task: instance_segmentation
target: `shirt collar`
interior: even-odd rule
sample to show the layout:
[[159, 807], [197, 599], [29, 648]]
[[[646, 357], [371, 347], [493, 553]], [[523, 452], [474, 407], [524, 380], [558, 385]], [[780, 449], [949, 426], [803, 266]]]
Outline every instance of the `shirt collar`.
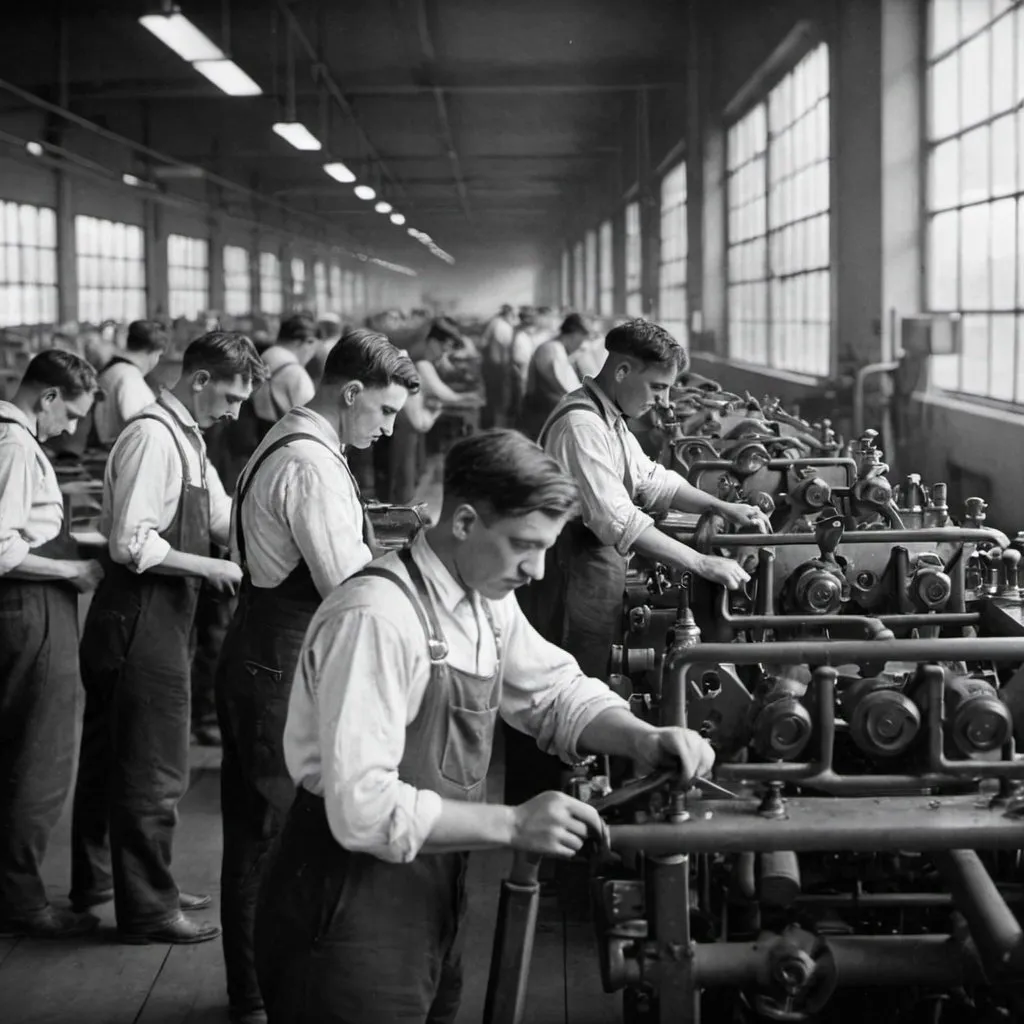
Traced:
[[7, 419], [14, 420], [28, 429], [35, 438], [37, 426], [35, 416], [30, 416], [18, 407], [12, 403], [4, 401], [0, 401], [0, 417]]
[[184, 430], [198, 433], [201, 437], [201, 431], [194, 417], [181, 401], [177, 399], [169, 389], [162, 389], [157, 403], [163, 405], [166, 411], [172, 414]]
[[339, 436], [335, 427], [323, 416], [306, 407], [298, 407], [289, 411], [282, 419], [293, 418], [302, 420], [306, 427], [311, 429], [331, 445], [334, 450], [343, 451]]
[[447, 613], [452, 614], [461, 602], [468, 600], [472, 603], [471, 595], [454, 577], [428, 543], [425, 531], [421, 531], [414, 539], [411, 546], [412, 556], [435, 593], [438, 602]]
[[621, 411], [610, 397], [606, 394], [596, 382], [595, 377], [585, 376], [583, 382], [585, 387], [596, 400], [600, 411], [608, 424], [613, 427], [624, 418]]

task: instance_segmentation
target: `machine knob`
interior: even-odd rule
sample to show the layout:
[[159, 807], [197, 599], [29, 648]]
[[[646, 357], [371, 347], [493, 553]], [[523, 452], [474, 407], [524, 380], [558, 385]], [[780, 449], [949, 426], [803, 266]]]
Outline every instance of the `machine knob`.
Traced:
[[949, 576], [942, 570], [932, 566], [920, 566], [914, 574], [911, 584], [911, 595], [913, 602], [926, 611], [936, 610], [945, 606], [951, 597], [952, 589], [952, 582]]
[[859, 749], [869, 756], [892, 757], [903, 753], [910, 747], [920, 731], [921, 715], [917, 705], [901, 692], [893, 689], [874, 689], [866, 692], [862, 689], [848, 701], [844, 701], [844, 713], [847, 717], [851, 737]]
[[805, 612], [816, 615], [837, 614], [841, 610], [844, 598], [842, 583], [834, 574], [822, 569], [810, 569], [801, 574], [794, 587], [794, 597], [797, 607]]
[[767, 759], [794, 760], [800, 755], [811, 739], [813, 728], [811, 716], [802, 703], [793, 696], [785, 696], [766, 705], [757, 717], [754, 732], [754, 747], [761, 756]]
[[999, 749], [1008, 742], [1012, 734], [1012, 719], [1008, 708], [999, 698], [993, 686], [983, 680], [964, 677], [947, 678], [945, 692], [947, 728], [948, 736], [957, 749], [968, 758]]
[[967, 518], [977, 523], [983, 522], [986, 518], [986, 512], [988, 505], [983, 498], [976, 497], [968, 497], [965, 503], [965, 514]]

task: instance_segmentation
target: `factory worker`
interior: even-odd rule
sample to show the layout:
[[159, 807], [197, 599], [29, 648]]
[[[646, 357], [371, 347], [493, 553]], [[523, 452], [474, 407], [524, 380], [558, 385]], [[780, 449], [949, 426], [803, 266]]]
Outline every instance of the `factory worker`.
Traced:
[[519, 415], [518, 429], [535, 441], [547, 419], [563, 396], [580, 388], [580, 379], [569, 358], [588, 338], [589, 330], [585, 321], [579, 314], [573, 313], [567, 316], [562, 323], [557, 337], [540, 343], [530, 358], [524, 396]]
[[277, 341], [262, 353], [269, 375], [266, 385], [252, 396], [251, 405], [258, 421], [258, 435], [261, 440], [273, 424], [292, 408], [304, 405], [313, 397], [315, 386], [304, 366], [316, 355], [318, 347], [318, 334], [316, 321], [310, 315], [298, 314], [284, 319], [280, 326]]
[[[243, 573], [233, 561], [210, 557], [210, 542], [228, 544], [231, 503], [214, 467], [208, 461], [202, 431], [223, 418], [234, 418], [266, 371], [251, 341], [240, 333], [212, 331], [192, 342], [184, 352], [180, 380], [124, 428], [113, 447], [105, 471], [100, 529], [108, 538], [109, 566], [88, 613], [80, 647], [86, 708], [73, 822], [72, 904], [81, 909], [113, 898], [122, 941], [190, 943], [216, 938], [220, 928], [185, 918], [181, 912], [210, 904], [210, 898], [180, 893], [169, 868], [178, 804], [188, 782], [190, 656], [189, 641], [201, 581], [228, 593], [239, 585]], [[106, 837], [108, 819], [113, 871], [107, 854]]]
[[42, 938], [66, 938], [92, 930], [99, 922], [93, 915], [73, 913], [50, 905], [40, 871], [51, 831], [59, 819], [72, 779], [76, 739], [76, 707], [80, 682], [78, 658], [78, 594], [93, 590], [103, 575], [98, 561], [79, 559], [66, 516], [55, 471], [39, 444], [68, 431], [73, 433], [79, 420], [89, 414], [97, 387], [95, 370], [83, 359], [65, 351], [47, 350], [36, 355], [29, 364], [12, 401], [0, 401], [0, 931]]
[[461, 939], [468, 851], [504, 847], [562, 859], [576, 854], [587, 835], [605, 831], [595, 809], [561, 792], [548, 792], [518, 807], [486, 803], [486, 780], [498, 714], [550, 751], [574, 760], [587, 751], [631, 756], [646, 770], [660, 763], [680, 765], [685, 779], [711, 771], [713, 751], [697, 733], [677, 728], [657, 729], [632, 715], [626, 703], [528, 625], [513, 590], [544, 572], [544, 556], [573, 510], [577, 489], [558, 463], [518, 432], [492, 429], [458, 441], [446, 455], [443, 508], [438, 523], [401, 552], [389, 554], [343, 584], [319, 607], [303, 643], [285, 730], [285, 757], [299, 791], [263, 875], [256, 921], [256, 962], [270, 1024], [451, 1024], [459, 1007]]
[[[769, 529], [766, 515], [753, 505], [726, 503], [688, 483], [683, 477], [649, 459], [628, 427], [625, 419], [642, 415], [655, 405], [667, 403], [670, 387], [689, 362], [685, 350], [660, 326], [638, 318], [611, 329], [604, 342], [608, 355], [599, 373], [562, 399], [542, 429], [539, 442], [570, 474], [579, 488], [581, 516], [566, 527], [548, 556], [544, 577], [523, 590], [519, 597], [527, 617], [545, 637], [572, 653], [587, 673], [606, 679], [612, 644], [621, 631], [627, 560], [631, 552], [736, 590], [749, 576], [733, 559], [698, 553], [656, 527], [650, 512], [673, 509], [697, 513], [713, 510], [740, 529]], [[507, 732], [511, 744], [507, 753], [509, 794], [522, 797], [552, 784], [559, 765], [549, 758], [544, 768], [536, 750]]]
[[94, 424], [96, 439], [101, 446], [109, 447], [129, 420], [155, 401], [155, 396], [145, 378], [158, 364], [168, 344], [168, 334], [159, 322], [139, 320], [129, 324], [125, 350], [113, 356], [99, 373], [99, 385], [104, 394], [104, 401], [98, 403], [94, 411]]
[[233, 510], [232, 553], [245, 572], [239, 601], [217, 669], [217, 699], [223, 749], [221, 779], [224, 846], [221, 881], [223, 938], [230, 1009], [235, 1021], [258, 1020], [262, 1007], [252, 956], [252, 930], [260, 872], [265, 855], [294, 798], [294, 786], [283, 759], [282, 742], [289, 694], [303, 637], [317, 606], [342, 582], [373, 557], [359, 489], [343, 450], [369, 448], [379, 437], [391, 434], [398, 413], [421, 384], [412, 362], [382, 335], [363, 329], [349, 329], [329, 352], [319, 388], [309, 403], [291, 410], [271, 429], [241, 474]]

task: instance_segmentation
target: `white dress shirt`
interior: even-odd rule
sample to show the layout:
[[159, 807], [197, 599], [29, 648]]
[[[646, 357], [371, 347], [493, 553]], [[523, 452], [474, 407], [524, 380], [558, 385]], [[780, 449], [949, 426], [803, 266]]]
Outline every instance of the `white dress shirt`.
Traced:
[[[361, 577], [337, 589], [318, 609], [307, 631], [291, 693], [283, 746], [287, 765], [294, 782], [325, 799], [328, 822], [335, 839], [346, 849], [365, 852], [394, 863], [410, 862], [426, 841], [442, 810], [441, 796], [431, 790], [419, 790], [398, 779], [407, 727], [415, 720], [432, 673], [427, 643], [419, 618], [394, 583], [374, 577]], [[489, 606], [503, 645], [501, 716], [513, 727], [536, 738], [541, 750], [575, 760], [581, 733], [596, 716], [607, 709], [628, 707], [603, 682], [583, 675], [575, 659], [540, 636], [526, 620], [513, 593]], [[450, 574], [421, 533], [410, 550], [425, 579], [449, 647], [448, 662], [454, 669], [487, 675], [495, 671], [497, 652], [480, 594], [467, 592]], [[388, 554], [374, 563], [410, 580], [397, 553]]]
[[[107, 536], [112, 560], [141, 573], [161, 563], [172, 546], [158, 535], [169, 528], [178, 510], [183, 482], [181, 458], [170, 431], [164, 426], [149, 419], [139, 419], [125, 427], [112, 448], [105, 471], [99, 531]], [[168, 391], [163, 391], [160, 399], [145, 410], [169, 424], [184, 451], [192, 486], [206, 486], [209, 492], [211, 538], [218, 544], [227, 545], [229, 536], [231, 502], [213, 465], [207, 460], [205, 441], [198, 425], [187, 409]]]
[[[243, 470], [236, 493], [240, 493], [261, 454], [282, 436], [298, 432], [312, 434], [323, 439], [331, 448], [310, 440], [295, 441], [271, 454], [260, 468], [246, 496], [241, 512], [246, 548], [246, 564], [255, 587], [278, 587], [303, 559], [321, 596], [326, 598], [336, 586], [370, 561], [373, 555], [363, 541], [363, 510], [353, 477], [344, 460], [337, 431], [320, 415], [302, 407], [293, 409], [272, 427]], [[239, 562], [234, 509], [232, 516], [232, 557]]]
[[0, 418], [14, 420], [25, 427], [0, 422], [0, 576], [18, 567], [31, 550], [53, 539], [60, 533], [64, 515], [63, 499], [53, 467], [35, 440], [36, 422], [10, 402], [0, 401]]
[[127, 421], [152, 404], [157, 398], [147, 383], [141, 370], [130, 362], [117, 362], [100, 373], [98, 381], [104, 393], [104, 399], [94, 404], [94, 423], [98, 440], [103, 445], [112, 444]]
[[[627, 426], [621, 412], [590, 377], [585, 382], [597, 397], [600, 416], [583, 409], [571, 411], [555, 421], [547, 432], [544, 448], [567, 469], [579, 487], [582, 522], [601, 542], [614, 547], [625, 556], [637, 539], [654, 522], [644, 509], [667, 511], [682, 478], [649, 458]], [[552, 414], [552, 419], [563, 405], [579, 401], [584, 392], [579, 389], [565, 396]]]
[[262, 354], [262, 358], [271, 376], [252, 396], [250, 400], [258, 417], [265, 421], [275, 421], [285, 412], [310, 401], [315, 392], [315, 387], [310, 377], [294, 352], [282, 346], [273, 345]]

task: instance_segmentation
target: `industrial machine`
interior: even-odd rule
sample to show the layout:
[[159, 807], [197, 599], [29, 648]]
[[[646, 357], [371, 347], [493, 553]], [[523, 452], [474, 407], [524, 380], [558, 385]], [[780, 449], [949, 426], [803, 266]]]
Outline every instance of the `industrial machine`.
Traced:
[[[629, 699], [636, 714], [655, 724], [698, 729], [716, 750], [713, 779], [687, 787], [673, 768], [623, 780], [597, 758], [576, 767], [572, 791], [595, 805], [610, 824], [611, 850], [587, 849], [602, 982], [607, 992], [622, 991], [626, 1024], [734, 1024], [769, 1021], [898, 1023], [1024, 1021], [1024, 932], [1014, 911], [1024, 900], [1020, 848], [1024, 846], [1024, 758], [1015, 750], [1024, 724], [1024, 611], [1018, 573], [1022, 544], [985, 524], [985, 501], [972, 497], [960, 517], [947, 508], [945, 485], [910, 476], [894, 487], [873, 431], [845, 445], [826, 424], [804, 424], [775, 404], [708, 391], [678, 398], [667, 428], [676, 465], [697, 485], [732, 498], [756, 501], [772, 515], [772, 535], [730, 533], [717, 516], [668, 518], [660, 525], [700, 550], [733, 556], [750, 570], [751, 584], [733, 594], [657, 565], [633, 565], [624, 595], [622, 636], [613, 648], [612, 686]], [[502, 899], [528, 924], [531, 866], [520, 861]], [[524, 987], [494, 978], [495, 999], [513, 1021]], [[521, 967], [524, 945], [504, 937], [495, 954], [515, 947]]]

